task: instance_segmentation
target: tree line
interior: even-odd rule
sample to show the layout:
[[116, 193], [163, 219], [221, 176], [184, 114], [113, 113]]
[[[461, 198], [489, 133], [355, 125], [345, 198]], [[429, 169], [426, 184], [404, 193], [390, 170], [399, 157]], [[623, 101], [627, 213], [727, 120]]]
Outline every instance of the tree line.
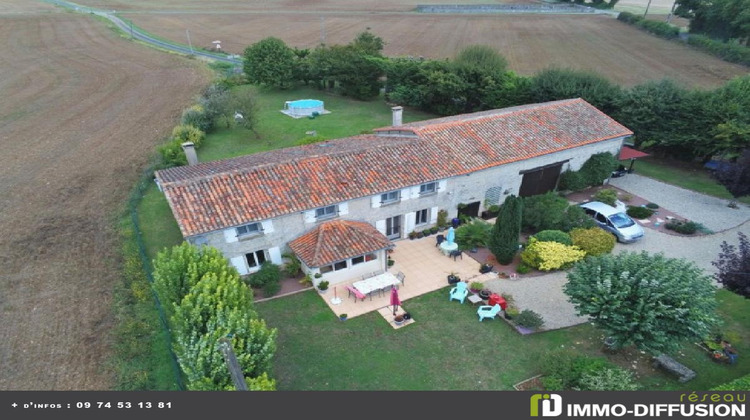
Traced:
[[713, 90], [703, 90], [686, 88], [669, 79], [648, 82], [629, 88], [623, 88], [592, 72], [558, 68], [548, 68], [532, 76], [522, 76], [508, 70], [505, 58], [489, 47], [481, 45], [468, 46], [452, 59], [437, 60], [409, 57], [388, 58], [382, 55], [383, 40], [369, 32], [363, 32], [347, 45], [321, 45], [311, 50], [291, 48], [278, 38], [269, 37], [249, 46], [244, 53], [244, 69], [250, 83], [283, 89], [302, 84], [311, 85], [362, 100], [375, 99], [382, 91], [388, 101], [440, 115], [453, 115], [526, 104], [580, 97], [633, 130], [636, 146], [651, 152], [681, 159], [706, 161], [717, 155], [732, 159], [740, 155], [750, 144], [750, 76], [738, 77]]

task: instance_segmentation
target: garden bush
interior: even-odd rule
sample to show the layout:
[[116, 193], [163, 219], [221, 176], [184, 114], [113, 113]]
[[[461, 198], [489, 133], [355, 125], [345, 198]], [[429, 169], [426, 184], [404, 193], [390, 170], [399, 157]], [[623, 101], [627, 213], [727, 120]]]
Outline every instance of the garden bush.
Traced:
[[558, 230], [543, 230], [532, 236], [538, 241], [542, 241], [557, 242], [566, 245], [573, 245], [571, 237], [568, 233]]
[[587, 186], [593, 186], [602, 185], [603, 182], [610, 177], [612, 172], [619, 164], [618, 160], [609, 152], [593, 154], [582, 166], [579, 172], [583, 180]]
[[531, 237], [528, 247], [522, 252], [521, 257], [523, 263], [531, 267], [544, 271], [548, 271], [566, 268], [585, 257], [586, 253], [577, 247], [565, 245], [555, 242], [546, 242], [538, 241]]
[[194, 126], [203, 132], [208, 132], [212, 128], [213, 122], [210, 116], [205, 111], [203, 107], [199, 105], [194, 105], [183, 111], [181, 118], [181, 124]]
[[167, 167], [182, 166], [187, 164], [187, 158], [179, 140], [173, 140], [159, 147], [158, 151], [161, 156], [163, 166]]
[[281, 289], [281, 285], [279, 281], [277, 280], [275, 281], [271, 280], [269, 281], [263, 285], [263, 289], [264, 297], [268, 298], [269, 297], [276, 295], [280, 290]]
[[537, 329], [541, 327], [544, 323], [543, 318], [537, 313], [531, 310], [525, 309], [518, 314], [518, 316], [514, 317], [514, 321], [517, 325], [531, 329]]
[[616, 239], [613, 235], [606, 231], [597, 227], [585, 229], [579, 228], [574, 229], [569, 233], [572, 240], [572, 245], [576, 246], [585, 252], [587, 256], [596, 256], [612, 252], [613, 249], [616, 243]]
[[280, 267], [268, 261], [267, 261], [263, 263], [262, 262], [260, 270], [253, 274], [249, 278], [250, 287], [261, 288], [265, 287], [267, 283], [279, 282], [281, 277], [281, 272]]
[[578, 227], [586, 228], [595, 226], [595, 222], [577, 205], [570, 205], [566, 199], [552, 192], [524, 198], [524, 209], [522, 217], [522, 229], [527, 232], [537, 232], [545, 230], [558, 230], [566, 232]]
[[654, 210], [659, 208], [659, 205], [655, 203], [650, 202], [645, 206], [648, 208]]
[[646, 219], [653, 215], [654, 211], [650, 209], [645, 207], [635, 206], [628, 206], [627, 211], [626, 211], [629, 216], [635, 219]]
[[588, 188], [581, 174], [576, 171], [571, 171], [569, 170], [562, 173], [559, 180], [558, 189], [562, 190], [575, 191], [579, 191]]
[[638, 390], [639, 386], [634, 380], [632, 372], [618, 367], [606, 367], [601, 369], [593, 371], [588, 371], [582, 374], [579, 383], [580, 390], [587, 391], [631, 391]]
[[596, 358], [583, 355], [572, 349], [556, 349], [547, 352], [541, 359], [542, 382], [546, 391], [582, 390], [582, 379], [588, 375], [596, 374], [597, 372], [613, 367], [613, 365], [603, 358]]
[[699, 225], [692, 221], [685, 221], [673, 220], [668, 222], [665, 226], [668, 229], [683, 234], [694, 234], [698, 229]]
[[516, 271], [519, 274], [526, 274], [528, 273], [533, 269], [527, 265], [522, 263], [517, 266]]
[[470, 249], [476, 247], [485, 247], [489, 239], [493, 225], [484, 222], [476, 219], [462, 225], [455, 230], [455, 242], [459, 245], [461, 249]]
[[299, 259], [292, 253], [286, 253], [281, 256], [287, 260], [287, 261], [283, 268], [283, 273], [290, 277], [297, 277], [302, 272], [301, 267], [301, 263]]
[[596, 192], [593, 198], [595, 200], [609, 205], [615, 207], [617, 199], [617, 194], [616, 190], [612, 189], [603, 189]]
[[172, 141], [178, 141], [180, 145], [185, 142], [192, 142], [197, 150], [202, 144], [202, 143], [205, 138], [205, 133], [199, 129], [194, 126], [182, 124], [174, 127], [172, 133]]
[[746, 65], [750, 65], [750, 47], [744, 46], [736, 42], [724, 42], [712, 39], [708, 36], [697, 34], [690, 34], [688, 38], [688, 44], [696, 47], [727, 61]]
[[617, 19], [623, 22], [639, 27], [664, 38], [676, 38], [679, 34], [680, 29], [665, 22], [648, 20], [641, 16], [626, 12], [620, 12]]

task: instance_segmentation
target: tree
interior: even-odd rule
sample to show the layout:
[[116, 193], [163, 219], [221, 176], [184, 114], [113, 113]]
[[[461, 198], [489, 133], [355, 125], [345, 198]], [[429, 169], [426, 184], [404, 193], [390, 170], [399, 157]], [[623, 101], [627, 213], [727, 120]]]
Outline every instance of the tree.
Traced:
[[521, 224], [523, 208], [523, 199], [514, 195], [509, 195], [505, 200], [496, 219], [494, 227], [488, 242], [488, 247], [500, 264], [506, 265], [511, 263], [514, 256], [518, 251], [519, 247], [519, 237], [521, 229]]
[[723, 285], [726, 289], [750, 299], [750, 242], [744, 233], [738, 231], [739, 242], [739, 246], [730, 245], [724, 240], [720, 246], [722, 250], [717, 259], [711, 264], [719, 270], [715, 275], [716, 280]]
[[681, 341], [705, 336], [717, 322], [715, 293], [716, 289], [711, 280], [702, 270], [687, 260], [666, 258], [662, 254], [650, 255], [645, 252], [628, 252], [591, 257], [579, 262], [568, 275], [568, 282], [564, 287], [564, 291], [574, 305], [579, 315], [591, 317], [594, 323], [615, 341], [614, 348], [633, 346], [654, 353], [673, 351], [680, 346]]
[[620, 87], [594, 73], [560, 68], [548, 68], [536, 74], [531, 81], [530, 91], [532, 102], [542, 102], [574, 98], [582, 98], [605, 113], [610, 115], [614, 112], [622, 94]]
[[730, 207], [736, 207], [736, 199], [743, 196], [750, 195], [750, 149], [746, 149], [740, 158], [733, 162], [724, 162], [720, 163], [717, 169], [713, 173], [714, 178], [726, 188], [734, 198], [730, 203]]
[[244, 71], [247, 75], [250, 82], [256, 84], [262, 84], [278, 88], [287, 88], [291, 86], [294, 81], [295, 55], [294, 51], [289, 47], [280, 39], [273, 37], [268, 37], [256, 43], [245, 49], [244, 56]]
[[[251, 89], [240, 88], [233, 91], [229, 101], [226, 118], [231, 118], [238, 125], [253, 132], [258, 139], [260, 136], [256, 129], [258, 121], [257, 112], [257, 102]], [[235, 117], [236, 112], [242, 116], [238, 121]]]
[[188, 389], [215, 390], [233, 389], [232, 380], [219, 346], [221, 338], [229, 337], [240, 366], [245, 376], [256, 379], [269, 371], [275, 350], [276, 330], [268, 328], [263, 320], [258, 319], [257, 315], [252, 308], [252, 293], [241, 281], [237, 273], [224, 271], [219, 273], [210, 272], [194, 285], [176, 308], [171, 320], [174, 332], [175, 349], [180, 365], [188, 380]]
[[379, 37], [367, 31], [358, 34], [350, 44], [353, 49], [361, 53], [372, 56], [382, 56], [382, 51], [385, 45], [384, 41]]
[[205, 133], [199, 129], [193, 126], [189, 125], [179, 125], [174, 127], [172, 133], [172, 137], [173, 141], [177, 141], [181, 144], [185, 142], [192, 142], [195, 146], [197, 148], [201, 146], [202, 142], [205, 138]]

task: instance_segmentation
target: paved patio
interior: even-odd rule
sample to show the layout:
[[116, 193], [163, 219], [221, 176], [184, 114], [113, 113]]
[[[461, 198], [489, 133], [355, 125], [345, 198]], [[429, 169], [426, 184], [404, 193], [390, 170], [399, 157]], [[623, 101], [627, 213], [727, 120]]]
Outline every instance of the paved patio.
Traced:
[[[396, 263], [388, 270], [395, 274], [401, 271], [405, 276], [404, 284], [398, 287], [399, 298], [406, 311], [408, 311], [408, 300], [416, 296], [422, 295], [448, 286], [447, 277], [451, 272], [455, 273], [463, 280], [483, 282], [497, 277], [495, 273], [479, 274], [479, 263], [466, 254], [455, 259], [444, 255], [436, 246], [436, 236], [432, 235], [424, 238], [412, 240], [406, 239], [395, 242], [395, 247], [390, 256]], [[320, 295], [336, 315], [346, 313], [350, 318], [385, 308], [390, 308], [391, 312], [381, 311], [388, 322], [392, 324], [392, 309], [390, 302], [390, 293], [386, 292], [381, 294], [374, 292], [363, 301], [357, 300], [347, 292], [346, 287], [360, 278], [354, 278], [346, 282], [333, 285], [324, 293]], [[335, 305], [332, 301], [336, 297], [340, 298], [340, 303]], [[449, 296], [446, 288], [446, 302]]]

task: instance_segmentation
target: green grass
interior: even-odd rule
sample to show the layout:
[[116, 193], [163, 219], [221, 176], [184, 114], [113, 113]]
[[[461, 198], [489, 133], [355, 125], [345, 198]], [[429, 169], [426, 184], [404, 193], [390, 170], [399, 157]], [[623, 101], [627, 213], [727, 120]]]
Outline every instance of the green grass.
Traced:
[[146, 253], [150, 261], [153, 260], [158, 252], [165, 248], [181, 243], [183, 238], [178, 226], [164, 195], [158, 189], [155, 184], [151, 184], [147, 188], [138, 208], [139, 220], [141, 226]]
[[[546, 351], [561, 347], [572, 348], [589, 355], [609, 357], [613, 362], [623, 365], [621, 358], [601, 352], [602, 333], [587, 324], [560, 330], [521, 336], [502, 320], [478, 322], [476, 307], [446, 301], [447, 288], [405, 301], [405, 307], [413, 316], [416, 323], [395, 331], [380, 314], [375, 312], [341, 322], [314, 291], [255, 304], [260, 316], [279, 331], [272, 375], [277, 380], [278, 390], [511, 390], [514, 384], [540, 373], [538, 367]], [[741, 376], [750, 372], [750, 361], [742, 359], [749, 349], [747, 343], [736, 346], [740, 353], [739, 363], [730, 367], [716, 364], [704, 353], [691, 343], [687, 343], [679, 359], [699, 373], [697, 378], [683, 385], [666, 374], [658, 373], [640, 380], [652, 390], [661, 389], [687, 390], [706, 389]], [[750, 302], [728, 292], [720, 292], [723, 316], [734, 320], [730, 328], [745, 338], [750, 332], [747, 313], [750, 308]]]
[[[729, 200], [732, 196], [726, 188], [713, 179], [710, 175], [708, 171], [698, 164], [689, 164], [682, 162], [677, 162], [650, 156], [638, 159], [633, 166], [635, 173], [642, 175], [693, 191]], [[750, 205], [750, 196], [746, 196], [737, 200]], [[626, 167], [630, 164], [627, 162]]]
[[[257, 130], [259, 138], [252, 132], [243, 128], [221, 129], [209, 134], [198, 152], [199, 161], [208, 161], [281, 148], [295, 146], [297, 142], [307, 136], [307, 131], [316, 131], [317, 135], [329, 139], [336, 139], [356, 135], [390, 125], [392, 120], [392, 110], [381, 98], [370, 101], [360, 101], [311, 88], [302, 88], [281, 91], [265, 89], [249, 86], [241, 86], [234, 89], [251, 89], [256, 92], [258, 124]], [[312, 119], [306, 118], [294, 119], [280, 112], [283, 108], [285, 102], [299, 99], [318, 99], [323, 101], [325, 109], [331, 112]], [[406, 123], [435, 117], [434, 115], [409, 109], [404, 111], [403, 119]]]

